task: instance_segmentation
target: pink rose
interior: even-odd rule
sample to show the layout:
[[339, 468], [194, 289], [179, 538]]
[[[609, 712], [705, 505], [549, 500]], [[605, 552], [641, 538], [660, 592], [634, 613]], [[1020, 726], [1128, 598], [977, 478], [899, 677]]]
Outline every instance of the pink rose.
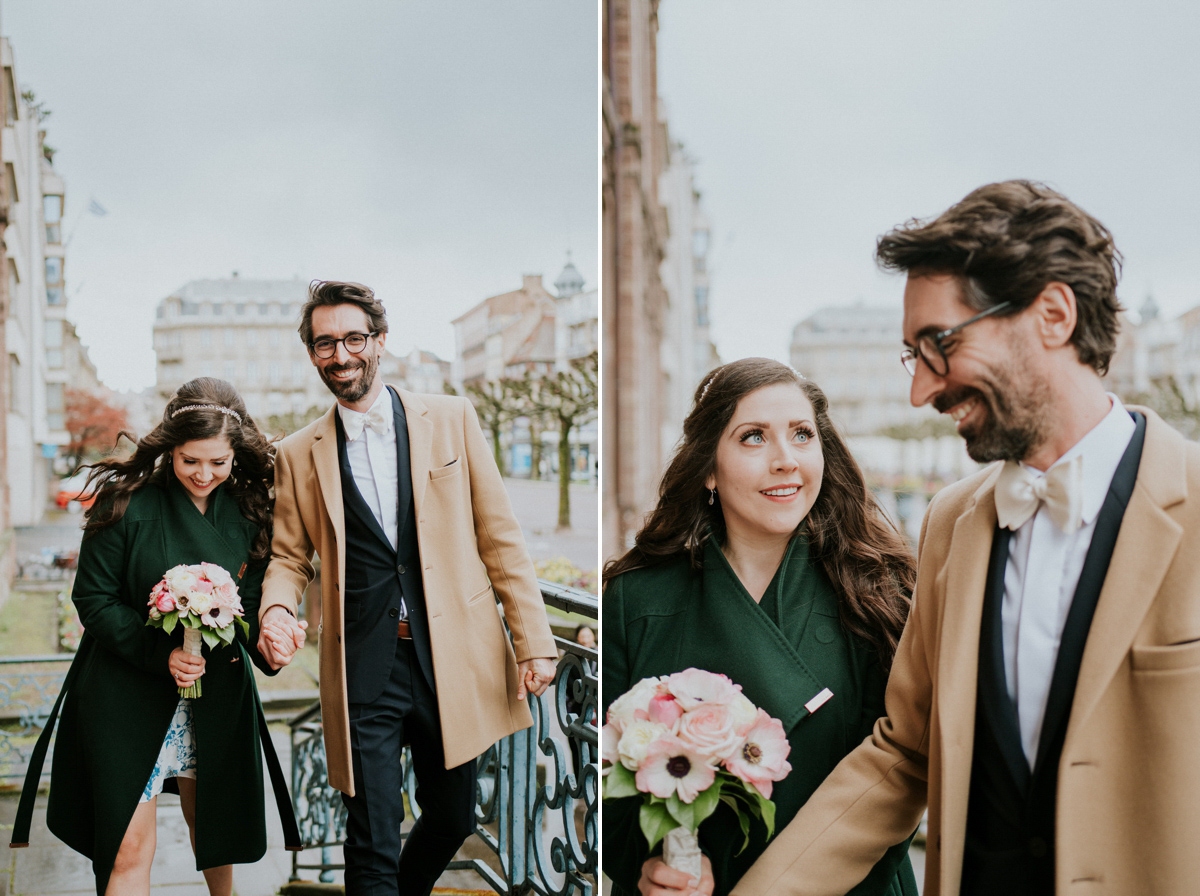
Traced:
[[746, 736], [741, 748], [724, 762], [724, 767], [741, 780], [754, 787], [766, 798], [770, 798], [774, 781], [782, 780], [792, 769], [786, 758], [791, 749], [781, 722], [771, 717], [765, 710], [759, 709], [757, 720]]
[[192, 589], [193, 591], [211, 595], [214, 591], [214, 587], [212, 582], [204, 578], [199, 578], [196, 584]]
[[693, 803], [700, 793], [708, 789], [715, 781], [716, 767], [678, 738], [667, 735], [651, 744], [643, 761], [635, 776], [636, 784], [639, 790], [664, 798], [676, 794], [683, 803]]
[[165, 590], [159, 590], [156, 596], [154, 596], [154, 605], [160, 613], [169, 613], [175, 611], [177, 608], [175, 600], [171, 593]]
[[602, 773], [606, 774], [611, 766], [616, 765], [619, 761], [618, 747], [620, 739], [620, 734], [614, 726], [607, 724], [601, 727], [601, 753], [602, 763], [605, 767]]
[[647, 711], [648, 719], [671, 728], [683, 714], [683, 710], [675, 699], [669, 695], [658, 695], [651, 700]]
[[727, 704], [734, 700], [741, 690], [740, 686], [734, 684], [727, 676], [695, 668], [690, 668], [667, 677], [665, 684], [670, 693], [674, 695], [683, 709], [687, 711], [703, 703], [718, 703]]
[[742, 744], [743, 738], [737, 733], [734, 717], [726, 705], [714, 703], [704, 703], [683, 714], [677, 730], [678, 738], [697, 752], [719, 763], [733, 754]]

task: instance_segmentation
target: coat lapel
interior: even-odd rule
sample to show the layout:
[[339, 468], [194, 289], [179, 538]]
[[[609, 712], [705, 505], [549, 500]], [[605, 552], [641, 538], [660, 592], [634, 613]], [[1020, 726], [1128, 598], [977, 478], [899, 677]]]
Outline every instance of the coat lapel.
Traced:
[[1084, 651], [1063, 752], [1070, 748], [1073, 733], [1079, 731], [1128, 655], [1134, 639], [1180, 545], [1183, 529], [1167, 512], [1168, 508], [1187, 498], [1184, 440], [1149, 410], [1133, 407], [1147, 417], [1145, 441], [1136, 484], [1126, 509]]
[[404, 416], [406, 420], [409, 444], [410, 469], [414, 503], [418, 518], [428, 480], [432, 453], [433, 425], [428, 416], [428, 408], [416, 394], [401, 390], [396, 390], [404, 409]]
[[335, 404], [320, 420], [314, 433], [311, 451], [313, 466], [324, 506], [333, 529], [338, 547], [338, 558], [339, 576], [344, 572], [344, 542], [345, 526], [335, 419], [337, 405]]
[[[937, 698], [943, 765], [943, 832], [965, 832], [973, 752], [980, 637], [984, 597], [991, 546], [996, 524], [993, 490], [1001, 465], [997, 465], [984, 479], [971, 502], [956, 522], [950, 542], [952, 546], [936, 575], [934, 590], [942, 593], [943, 615], [938, 647]], [[943, 853], [951, 857], [956, 851], [955, 844], [947, 842]], [[961, 856], [961, 841], [957, 846], [957, 854]]]

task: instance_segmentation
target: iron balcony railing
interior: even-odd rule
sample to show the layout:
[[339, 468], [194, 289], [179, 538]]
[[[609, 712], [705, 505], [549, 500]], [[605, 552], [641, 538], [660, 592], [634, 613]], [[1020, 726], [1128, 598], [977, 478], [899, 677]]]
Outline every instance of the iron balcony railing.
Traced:
[[[598, 862], [597, 653], [570, 640], [556, 637], [561, 653], [553, 686], [531, 702], [534, 726], [501, 740], [482, 755], [478, 763], [476, 825], [474, 839], [485, 849], [464, 849], [448, 869], [475, 871], [496, 893], [581, 894], [589, 896], [595, 892]], [[293, 881], [304, 871], [317, 871], [322, 882], [334, 881], [334, 871], [342, 869], [339, 847], [345, 836], [346, 812], [339, 793], [329, 787], [318, 704], [311, 705], [291, 721], [292, 795], [302, 839], [310, 851], [293, 854]], [[592, 620], [597, 619], [597, 597], [586, 592], [540, 581], [544, 603]], [[415, 781], [405, 748], [404, 785], [414, 822], [421, 812], [415, 796]], [[483, 856], [462, 857], [472, 851]]]

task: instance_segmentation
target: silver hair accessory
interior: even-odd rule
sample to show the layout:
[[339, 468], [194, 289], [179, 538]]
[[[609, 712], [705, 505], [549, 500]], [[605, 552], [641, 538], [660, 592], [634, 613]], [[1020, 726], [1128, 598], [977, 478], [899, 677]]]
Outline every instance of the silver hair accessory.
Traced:
[[172, 419], [182, 413], [188, 411], [195, 410], [208, 409], [215, 410], [232, 417], [236, 419], [240, 425], [243, 421], [241, 415], [234, 410], [223, 406], [212, 404], [192, 404], [176, 409], [171, 415]]
[[696, 402], [697, 406], [702, 403], [710, 387], [717, 376], [717, 372], [714, 372], [704, 386], [699, 398]]

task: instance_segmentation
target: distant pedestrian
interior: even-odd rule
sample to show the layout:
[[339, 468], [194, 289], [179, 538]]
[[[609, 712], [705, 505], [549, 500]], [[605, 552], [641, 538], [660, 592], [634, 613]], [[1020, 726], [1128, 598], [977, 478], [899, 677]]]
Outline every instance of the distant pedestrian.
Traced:
[[[225, 381], [201, 377], [184, 384], [167, 405], [161, 423], [138, 442], [131, 457], [95, 463], [90, 479], [98, 497], [88, 512], [72, 596], [85, 631], [60, 696], [32, 758], [13, 829], [12, 846], [27, 846], [33, 806], [49, 738], [61, 706], [47, 809], [47, 826], [63, 841], [92, 860], [98, 894], [147, 894], [155, 851], [157, 795], [162, 791], [178, 792], [197, 861], [212, 896], [230, 896], [233, 864], [255, 862], [266, 853], [266, 828], [262, 786], [264, 753], [289, 848], [300, 844], [283, 774], [268, 733], [249, 662], [272, 672], [257, 650], [257, 612], [272, 530], [272, 451], [235, 390]], [[149, 594], [170, 567], [202, 562], [218, 565], [234, 576], [251, 633], [199, 658], [182, 649], [182, 624], [171, 634], [147, 625]], [[202, 676], [203, 696], [183, 699], [178, 692]]]

